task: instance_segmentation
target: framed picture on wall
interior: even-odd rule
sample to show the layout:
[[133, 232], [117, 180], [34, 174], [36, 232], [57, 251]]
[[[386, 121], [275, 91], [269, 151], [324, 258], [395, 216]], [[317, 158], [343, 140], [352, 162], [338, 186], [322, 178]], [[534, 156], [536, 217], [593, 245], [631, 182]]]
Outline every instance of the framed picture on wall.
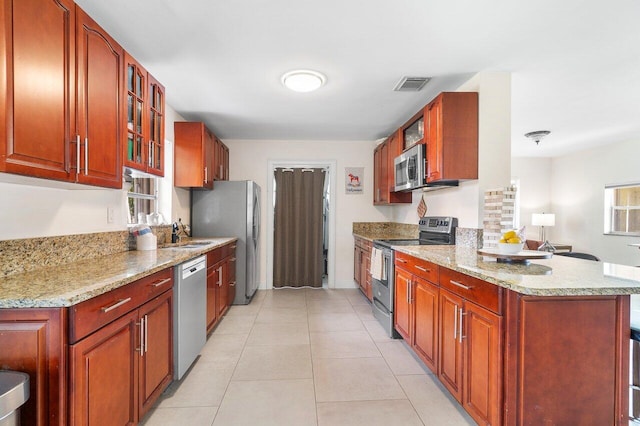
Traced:
[[364, 167], [345, 167], [345, 194], [363, 194], [364, 174]]

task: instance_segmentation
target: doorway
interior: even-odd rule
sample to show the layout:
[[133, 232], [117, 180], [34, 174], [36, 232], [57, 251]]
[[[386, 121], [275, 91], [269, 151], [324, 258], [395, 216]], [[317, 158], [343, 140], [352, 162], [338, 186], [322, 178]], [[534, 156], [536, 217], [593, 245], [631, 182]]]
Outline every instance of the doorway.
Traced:
[[321, 237], [322, 247], [316, 259], [320, 263], [322, 272], [326, 276], [322, 283], [324, 287], [335, 288], [335, 210], [333, 206], [335, 198], [336, 176], [336, 160], [318, 161], [302, 161], [270, 161], [268, 166], [267, 193], [267, 275], [266, 280], [268, 289], [281, 286], [281, 274], [278, 279], [279, 283], [274, 286], [274, 275], [280, 274], [278, 265], [274, 268], [277, 257], [276, 250], [282, 250], [282, 244], [277, 242], [275, 231], [276, 227], [276, 201], [278, 189], [283, 190], [284, 186], [278, 188], [275, 177], [276, 169], [294, 170], [299, 169], [298, 173], [306, 173], [301, 170], [322, 169], [325, 175], [322, 202], [322, 211], [321, 220], [323, 224]]

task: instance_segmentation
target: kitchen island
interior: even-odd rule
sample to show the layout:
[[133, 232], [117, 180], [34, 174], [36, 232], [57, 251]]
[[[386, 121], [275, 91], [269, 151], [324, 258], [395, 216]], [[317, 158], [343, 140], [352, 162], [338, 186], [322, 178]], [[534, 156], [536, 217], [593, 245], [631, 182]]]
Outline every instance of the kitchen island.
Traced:
[[557, 256], [550, 259], [536, 260], [527, 265], [503, 263], [477, 254], [477, 249], [458, 246], [396, 246], [395, 283], [395, 326], [405, 340], [472, 417], [480, 424], [520, 425], [525, 424], [628, 424], [630, 295], [640, 293], [640, 272], [638, 268]]
[[[235, 238], [212, 238], [146, 251], [127, 251], [11, 275], [0, 278], [0, 369], [11, 369], [26, 372], [30, 377], [30, 398], [22, 409], [22, 424], [35, 425], [88, 424], [99, 418], [108, 418], [115, 424], [137, 424], [173, 378], [173, 267], [205, 253], [209, 256], [223, 250], [235, 253]], [[224, 288], [232, 275], [219, 272], [216, 287]], [[225, 297], [220, 301], [224, 306], [229, 300]]]

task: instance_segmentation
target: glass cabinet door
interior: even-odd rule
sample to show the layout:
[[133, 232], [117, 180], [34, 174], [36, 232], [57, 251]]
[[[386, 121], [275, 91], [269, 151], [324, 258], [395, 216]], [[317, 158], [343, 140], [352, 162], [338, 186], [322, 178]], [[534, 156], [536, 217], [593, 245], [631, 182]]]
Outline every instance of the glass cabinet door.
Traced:
[[149, 158], [148, 162], [149, 172], [163, 176], [164, 162], [163, 148], [164, 136], [164, 87], [150, 75], [148, 75], [149, 81]]
[[127, 93], [127, 134], [125, 164], [135, 168], [144, 170], [146, 158], [145, 147], [144, 122], [146, 79], [146, 71], [131, 57], [127, 55], [126, 81]]

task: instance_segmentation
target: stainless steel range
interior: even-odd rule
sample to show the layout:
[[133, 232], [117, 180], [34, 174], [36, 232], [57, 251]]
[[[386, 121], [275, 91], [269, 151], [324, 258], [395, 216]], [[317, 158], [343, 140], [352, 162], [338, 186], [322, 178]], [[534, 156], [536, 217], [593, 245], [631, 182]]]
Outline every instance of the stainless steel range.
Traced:
[[[374, 317], [380, 322], [389, 336], [393, 338], [400, 337], [393, 327], [394, 297], [394, 246], [429, 245], [454, 245], [457, 225], [457, 218], [449, 217], [424, 217], [419, 220], [419, 239], [400, 239], [374, 240], [373, 249], [381, 251], [381, 268], [377, 271], [372, 271], [372, 284], [373, 296], [372, 309]], [[372, 267], [376, 264], [372, 256]]]

